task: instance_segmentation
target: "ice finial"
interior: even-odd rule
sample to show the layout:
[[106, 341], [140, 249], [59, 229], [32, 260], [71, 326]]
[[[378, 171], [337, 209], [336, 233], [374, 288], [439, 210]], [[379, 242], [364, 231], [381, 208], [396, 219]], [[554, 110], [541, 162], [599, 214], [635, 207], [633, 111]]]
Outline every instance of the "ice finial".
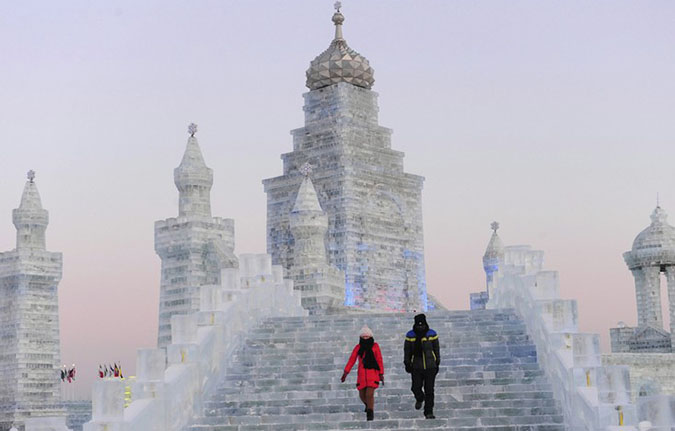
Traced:
[[652, 221], [652, 224], [657, 223], [662, 223], [660, 224], [666, 223], [667, 219], [667, 213], [659, 206], [657, 206], [652, 213], [650, 217]]
[[299, 170], [302, 175], [307, 178], [310, 176], [313, 171], [313, 167], [312, 166], [309, 162], [305, 162], [300, 168]]
[[494, 221], [491, 224], [491, 229], [495, 232], [493, 233], [497, 233], [497, 231], [499, 228], [500, 227], [498, 222]]
[[35, 171], [31, 169], [27, 173], [27, 179], [31, 182], [29, 183], [34, 183], [35, 175]]
[[335, 34], [335, 40], [343, 40], [342, 25], [344, 21], [344, 17], [340, 11], [342, 4], [339, 0], [334, 5], [336, 11], [333, 16], [332, 20], [336, 27]]
[[188, 127], [188, 132], [192, 138], [196, 134], [197, 130], [197, 125], [194, 123], [190, 123]]

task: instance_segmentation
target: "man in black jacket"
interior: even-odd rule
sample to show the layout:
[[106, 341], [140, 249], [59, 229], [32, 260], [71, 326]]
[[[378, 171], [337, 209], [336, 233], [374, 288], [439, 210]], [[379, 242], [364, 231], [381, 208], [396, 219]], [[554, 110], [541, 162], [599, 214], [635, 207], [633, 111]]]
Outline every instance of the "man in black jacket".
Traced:
[[415, 408], [419, 410], [424, 402], [424, 414], [426, 419], [434, 419], [433, 409], [434, 403], [434, 390], [435, 378], [438, 372], [440, 364], [440, 355], [438, 334], [428, 326], [425, 314], [420, 314], [414, 317], [413, 329], [407, 333], [404, 345], [404, 363], [406, 372], [411, 373], [412, 379], [412, 388], [416, 401]]

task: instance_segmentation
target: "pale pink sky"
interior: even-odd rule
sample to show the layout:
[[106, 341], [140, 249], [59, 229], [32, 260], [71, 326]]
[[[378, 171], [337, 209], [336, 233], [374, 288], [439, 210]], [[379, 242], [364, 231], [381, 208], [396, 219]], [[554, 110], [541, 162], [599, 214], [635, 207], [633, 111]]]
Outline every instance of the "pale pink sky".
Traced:
[[[460, 1], [346, 0], [344, 33], [349, 45], [369, 58], [375, 70], [375, 91], [380, 92], [380, 124], [394, 129], [393, 148], [406, 152], [405, 171], [426, 176], [423, 200], [428, 289], [450, 309], [468, 308], [468, 294], [485, 286], [481, 258], [490, 235], [489, 222], [498, 220], [506, 244], [528, 243], [546, 252], [546, 267], [560, 270], [564, 297], [579, 299], [581, 329], [601, 333], [606, 347], [608, 329], [622, 319], [632, 326], [636, 320], [633, 281], [620, 256], [647, 224], [659, 191], [663, 208], [675, 215], [675, 120], [675, 5], [671, 0], [598, 2], [578, 1]], [[153, 221], [177, 215], [177, 195], [171, 175], [184, 150], [188, 122], [198, 122], [200, 146], [216, 177], [212, 194], [214, 215], [235, 219], [237, 253], [265, 251], [265, 197], [260, 180], [281, 173], [280, 154], [292, 150], [290, 130], [303, 125], [304, 72], [311, 59], [327, 47], [332, 37], [332, 1], [88, 1], [3, 2], [0, 7], [0, 251], [15, 247], [10, 209], [17, 207], [27, 169], [35, 169], [43, 203], [50, 212], [48, 249], [64, 252], [64, 278], [59, 287], [63, 362], [79, 364], [81, 378], [76, 395], [87, 395], [97, 364], [121, 360], [130, 374], [135, 366], [135, 349], [155, 345], [160, 262], [153, 250]]]

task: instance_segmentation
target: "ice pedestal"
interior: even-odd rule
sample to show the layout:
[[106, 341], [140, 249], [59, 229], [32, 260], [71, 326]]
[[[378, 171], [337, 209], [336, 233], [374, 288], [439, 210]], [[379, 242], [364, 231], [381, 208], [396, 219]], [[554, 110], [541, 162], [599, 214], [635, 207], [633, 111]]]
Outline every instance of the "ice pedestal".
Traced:
[[267, 254], [242, 254], [240, 257], [240, 268], [241, 284], [243, 288], [250, 288], [257, 285], [261, 282], [272, 281], [274, 277], [272, 270], [272, 263], [271, 256]]
[[83, 431], [124, 431], [124, 382], [119, 379], [108, 378], [96, 381], [93, 386], [92, 399], [92, 420], [84, 425]]
[[137, 373], [136, 379], [132, 393], [132, 399], [135, 400], [146, 398], [154, 399], [162, 397], [164, 389], [164, 374], [166, 367], [166, 352], [162, 349], [139, 349], [137, 353], [137, 363], [136, 367]]
[[675, 403], [674, 398], [666, 395], [655, 395], [657, 396], [643, 397], [638, 398], [638, 413], [640, 421], [650, 421], [652, 426], [650, 429], [665, 430], [671, 430], [671, 426], [675, 423]]
[[241, 289], [240, 272], [238, 268], [227, 268], [222, 270], [221, 271], [221, 280], [222, 288], [228, 290], [237, 290]]
[[176, 315], [171, 317], [171, 330], [172, 344], [195, 344], [197, 341], [197, 337], [198, 319], [196, 315], [192, 314], [188, 315]]
[[222, 290], [219, 286], [212, 285], [200, 286], [200, 311], [215, 311], [221, 309], [223, 303], [223, 299]]
[[[70, 431], [66, 425], [66, 416], [63, 417], [51, 417], [31, 418], [27, 418], [24, 423], [25, 423], [25, 431]], [[12, 429], [16, 431], [13, 427]]]

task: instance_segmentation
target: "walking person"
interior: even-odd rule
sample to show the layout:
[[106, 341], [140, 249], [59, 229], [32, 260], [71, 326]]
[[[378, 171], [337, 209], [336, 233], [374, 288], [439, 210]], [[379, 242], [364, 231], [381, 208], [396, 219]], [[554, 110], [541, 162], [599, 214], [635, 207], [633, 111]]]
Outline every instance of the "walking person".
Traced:
[[359, 362], [357, 376], [357, 387], [361, 401], [365, 404], [365, 410], [368, 422], [374, 420], [374, 392], [381, 382], [384, 386], [384, 369], [381, 352], [378, 344], [374, 342], [373, 333], [366, 325], [360, 331], [359, 338], [359, 342], [352, 351], [351, 355], [342, 375], [341, 380], [343, 383], [358, 358]]
[[433, 413], [434, 401], [434, 392], [435, 378], [438, 372], [440, 364], [440, 353], [438, 337], [437, 333], [429, 327], [424, 314], [414, 316], [414, 324], [412, 330], [407, 333], [404, 345], [404, 363], [406, 372], [410, 373], [412, 378], [412, 385], [411, 389], [416, 399], [415, 409], [420, 410], [424, 404], [424, 416], [428, 419], [436, 419]]

